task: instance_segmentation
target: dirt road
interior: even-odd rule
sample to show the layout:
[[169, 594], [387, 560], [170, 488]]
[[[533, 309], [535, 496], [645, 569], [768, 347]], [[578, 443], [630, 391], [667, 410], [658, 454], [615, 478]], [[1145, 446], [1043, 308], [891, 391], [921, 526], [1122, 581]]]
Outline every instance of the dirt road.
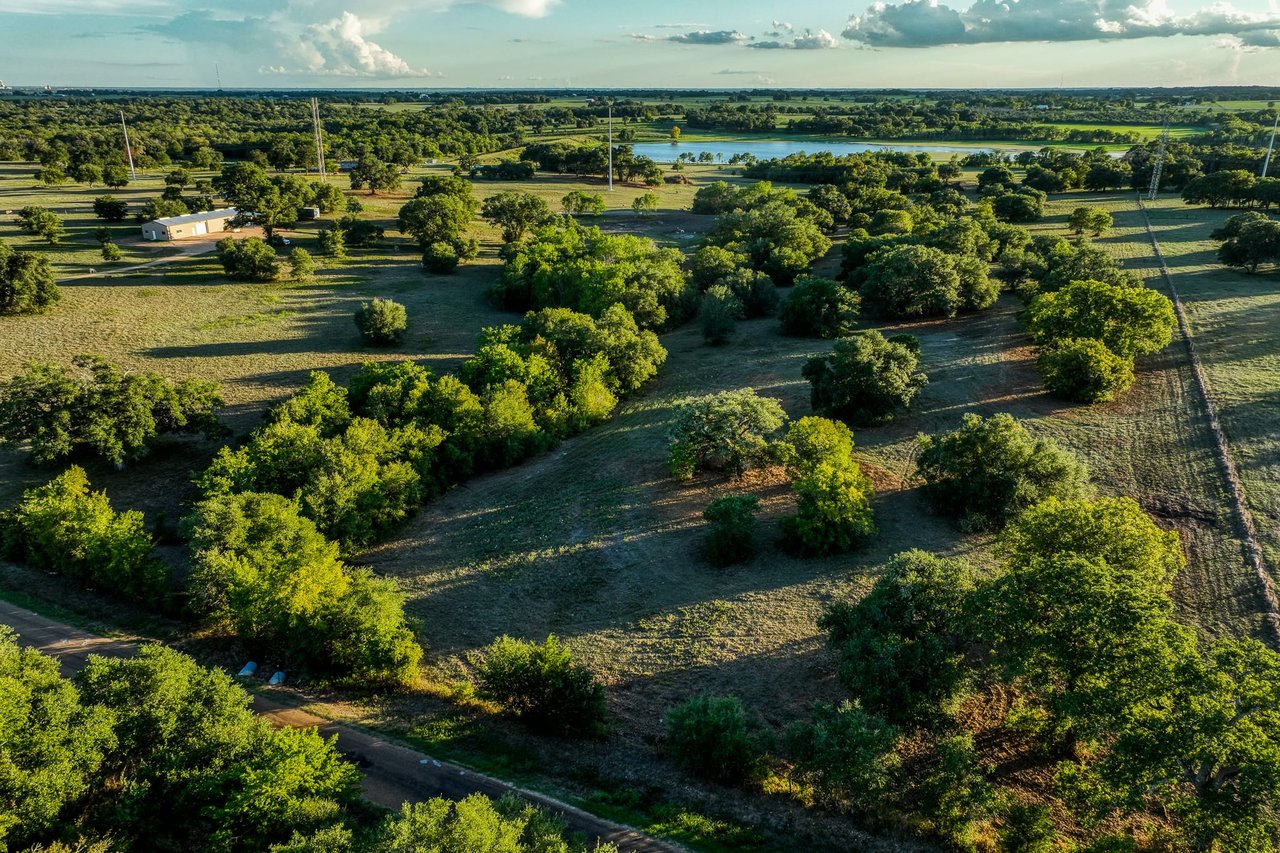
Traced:
[[[364, 797], [378, 805], [397, 810], [402, 803], [422, 801], [437, 796], [459, 799], [476, 792], [495, 797], [513, 793], [562, 817], [572, 831], [618, 845], [620, 850], [641, 853], [675, 853], [683, 848], [647, 837], [633, 828], [607, 821], [552, 798], [428, 756], [355, 726], [336, 723], [292, 706], [266, 693], [255, 693], [252, 708], [279, 726], [316, 727], [327, 735], [337, 735], [337, 749], [358, 764], [363, 775]], [[86, 664], [90, 654], [127, 658], [135, 653], [138, 645], [134, 640], [100, 637], [0, 600], [0, 623], [14, 628], [22, 643], [59, 660], [64, 676], [71, 676]]]

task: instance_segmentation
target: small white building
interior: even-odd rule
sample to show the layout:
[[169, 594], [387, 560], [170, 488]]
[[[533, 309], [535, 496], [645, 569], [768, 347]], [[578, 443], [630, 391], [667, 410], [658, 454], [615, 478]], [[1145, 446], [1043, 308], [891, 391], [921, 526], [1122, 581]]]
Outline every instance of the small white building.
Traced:
[[149, 241], [171, 241], [225, 231], [229, 222], [239, 212], [234, 208], [222, 209], [157, 219], [143, 224], [141, 228], [143, 238]]

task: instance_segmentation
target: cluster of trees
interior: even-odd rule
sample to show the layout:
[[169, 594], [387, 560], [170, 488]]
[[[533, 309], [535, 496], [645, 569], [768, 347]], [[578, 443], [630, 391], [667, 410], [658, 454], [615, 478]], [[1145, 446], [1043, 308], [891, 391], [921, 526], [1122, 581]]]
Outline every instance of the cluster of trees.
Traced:
[[204, 498], [193, 522], [193, 597], [206, 615], [248, 641], [283, 651], [313, 669], [349, 674], [365, 682], [410, 680], [421, 654], [403, 617], [402, 600], [392, 584], [345, 567], [339, 559], [394, 529], [424, 502], [474, 472], [511, 466], [566, 436], [609, 418], [620, 398], [635, 391], [656, 372], [666, 355], [652, 332], [639, 329], [625, 308], [615, 304], [595, 318], [560, 307], [529, 313], [520, 324], [483, 330], [476, 353], [453, 375], [438, 376], [413, 362], [367, 364], [344, 389], [318, 371], [295, 396], [271, 410], [266, 421], [239, 448], [224, 448], [196, 482]]
[[404, 600], [394, 582], [345, 565], [339, 557], [338, 545], [324, 537], [311, 519], [303, 516], [299, 500], [261, 492], [230, 492], [211, 495], [197, 505], [186, 523], [193, 558], [189, 584], [193, 608], [211, 624], [230, 631], [253, 652], [270, 651], [284, 655], [291, 665], [315, 673], [329, 673], [367, 685], [411, 683], [416, 677], [422, 651], [403, 612]]
[[17, 506], [0, 514], [0, 552], [12, 559], [92, 585], [111, 594], [150, 603], [159, 603], [168, 591], [168, 569], [154, 554], [152, 537], [145, 531], [143, 515], [138, 511], [114, 512], [105, 492], [91, 492], [85, 470], [73, 465], [46, 485], [27, 490]]
[[749, 269], [766, 273], [777, 285], [788, 286], [816, 260], [826, 254], [832, 244], [826, 233], [834, 229], [835, 221], [827, 211], [789, 189], [775, 189], [769, 181], [739, 188], [722, 181], [698, 189], [693, 204], [693, 212], [716, 215], [717, 219], [705, 238], [705, 245], [719, 247], [746, 258]]
[[[285, 274], [284, 265], [273, 246], [260, 238], [254, 237], [237, 240], [231, 237], [225, 237], [216, 244], [218, 258], [228, 276], [232, 279], [264, 283], [278, 280]], [[311, 254], [301, 247], [295, 246], [289, 252], [287, 263], [290, 277], [297, 281], [309, 281], [314, 278], [317, 265]]]
[[414, 198], [399, 209], [398, 228], [416, 239], [423, 254], [423, 265], [428, 272], [447, 273], [453, 271], [460, 261], [474, 258], [478, 252], [478, 241], [464, 236], [464, 232], [478, 213], [480, 206], [473, 195], [470, 183], [462, 177], [435, 175], [423, 178]]
[[493, 801], [478, 793], [455, 803], [442, 798], [404, 805], [399, 812], [381, 816], [359, 803], [359, 770], [313, 729], [277, 728], [250, 710], [250, 696], [224, 673], [199, 666], [185, 655], [157, 646], [144, 646], [132, 660], [91, 657], [85, 669], [71, 680], [60, 677], [56, 660], [18, 645], [11, 631], [0, 629], [0, 707], [8, 724], [0, 728], [0, 762], [7, 768], [0, 789], [0, 843], [9, 849], [104, 851], [134, 846], [150, 849], [213, 849], [237, 853], [324, 851], [331, 853], [437, 850], [500, 850], [512, 853], [585, 853], [586, 848], [568, 839], [562, 822], [514, 797]]
[[97, 456], [118, 466], [145, 455], [158, 435], [168, 433], [198, 433], [212, 439], [226, 434], [213, 411], [224, 403], [214, 383], [192, 379], [173, 383], [154, 373], [126, 373], [97, 356], [75, 356], [71, 369], [62, 365], [37, 363], [0, 385], [0, 440], [15, 445], [28, 445], [36, 462], [50, 462], [81, 453]]
[[1268, 210], [1272, 205], [1280, 206], [1280, 178], [1266, 177], [1260, 178], [1252, 171], [1234, 169], [1217, 171], [1189, 180], [1182, 188], [1182, 200], [1188, 204], [1206, 204], [1215, 208], [1224, 206], [1239, 207], [1260, 207]]
[[1267, 215], [1257, 211], [1251, 211], [1229, 217], [1223, 226], [1212, 231], [1211, 238], [1224, 241], [1217, 252], [1219, 262], [1227, 266], [1247, 269], [1251, 273], [1255, 273], [1259, 266], [1269, 263], [1280, 267], [1280, 221], [1270, 219]]
[[226, 201], [237, 210], [237, 216], [231, 221], [235, 225], [255, 225], [261, 227], [267, 239], [271, 238], [277, 228], [291, 227], [297, 223], [301, 208], [313, 206], [324, 212], [345, 210], [347, 199], [341, 190], [330, 184], [312, 181], [299, 175], [270, 175], [260, 166], [251, 162], [230, 162], [223, 166], [219, 176], [214, 179], [213, 185]]
[[[744, 389], [682, 400], [677, 406], [669, 435], [668, 466], [676, 478], [687, 480], [704, 470], [717, 470], [737, 478], [750, 467], [771, 462], [784, 464], [796, 496], [797, 514], [782, 520], [783, 546], [805, 555], [826, 555], [851, 551], [874, 532], [870, 502], [874, 490], [852, 457], [853, 435], [844, 424], [818, 417], [804, 417], [791, 424], [782, 439], [773, 438], [788, 421], [779, 403]], [[705, 516], [710, 525], [703, 550], [712, 564], [725, 565], [751, 558], [756, 551], [754, 514], [759, 502], [752, 496], [721, 498], [707, 507]]]
[[[599, 142], [583, 143], [572, 140], [557, 140], [550, 142], [532, 144], [525, 147], [520, 154], [520, 160], [533, 164], [536, 169], [562, 174], [567, 173], [579, 176], [608, 177], [609, 155], [607, 146]], [[635, 155], [631, 146], [625, 144], [614, 144], [613, 153], [614, 176], [617, 180], [656, 186], [663, 182], [662, 168], [650, 158]]]
[[1041, 290], [1030, 299], [1023, 320], [1033, 342], [1042, 349], [1037, 363], [1049, 392], [1072, 401], [1088, 403], [1106, 401], [1128, 388], [1132, 381], [1135, 356], [1158, 352], [1170, 343], [1176, 318], [1169, 298], [1145, 286], [1093, 280], [1074, 280], [1058, 290], [1046, 290], [1042, 279]]
[[[820, 621], [840, 659], [840, 678], [861, 703], [843, 708], [847, 728], [839, 744], [847, 760], [855, 747], [864, 753], [859, 768], [842, 767], [818, 750], [796, 756], [796, 768], [833, 801], [853, 808], [882, 809], [894, 793], [920, 805], [936, 833], [960, 844], [981, 826], [1000, 821], [1009, 835], [1027, 824], [1027, 806], [1001, 811], [970, 739], [958, 733], [951, 710], [981, 680], [994, 677], [1007, 683], [1020, 697], [1017, 725], [1058, 763], [1054, 787], [1098, 837], [1092, 849], [1131, 849], [1101, 828], [1109, 817], [1150, 809], [1163, 813], [1190, 850], [1267, 851], [1278, 842], [1274, 810], [1280, 803], [1280, 764], [1275, 757], [1280, 738], [1280, 655], [1253, 640], [1206, 641], [1173, 620], [1172, 580], [1185, 563], [1176, 534], [1159, 529], [1131, 499], [1046, 498], [1014, 517], [999, 538], [1000, 566], [992, 573], [979, 572], [964, 562], [915, 551], [897, 555], [864, 600], [833, 605]], [[904, 737], [935, 752], [930, 775], [904, 780], [895, 746]], [[1034, 820], [1045, 844], [1055, 843], [1054, 830], [1042, 814]], [[942, 799], [928, 793], [940, 780], [946, 785]], [[874, 775], [850, 787], [850, 775]], [[814, 716], [832, 717], [829, 707]]]
[[50, 245], [58, 245], [66, 236], [65, 226], [60, 218], [53, 212], [37, 205], [29, 205], [20, 209], [17, 214], [18, 224], [27, 232], [44, 238]]
[[642, 329], [659, 329], [677, 323], [692, 315], [693, 292], [687, 284], [682, 253], [674, 249], [659, 249], [652, 240], [634, 235], [603, 234], [597, 227], [586, 228], [572, 222], [536, 227], [530, 238], [507, 249], [507, 258], [501, 276], [490, 289], [494, 302], [507, 310], [518, 311], [563, 306], [598, 318], [615, 306], [621, 306]]
[[0, 239], [0, 314], [31, 314], [42, 313], [58, 301], [61, 295], [55, 280], [48, 257], [42, 253], [14, 250], [4, 241]]

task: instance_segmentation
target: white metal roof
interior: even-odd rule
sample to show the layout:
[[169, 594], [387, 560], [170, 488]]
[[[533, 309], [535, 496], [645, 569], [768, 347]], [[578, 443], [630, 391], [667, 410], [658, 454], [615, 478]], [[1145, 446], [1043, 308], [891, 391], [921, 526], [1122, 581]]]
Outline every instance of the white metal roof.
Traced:
[[187, 224], [196, 222], [232, 218], [239, 212], [234, 208], [226, 208], [217, 210], [186, 214], [178, 216], [157, 219], [153, 222], [163, 225], [168, 226]]

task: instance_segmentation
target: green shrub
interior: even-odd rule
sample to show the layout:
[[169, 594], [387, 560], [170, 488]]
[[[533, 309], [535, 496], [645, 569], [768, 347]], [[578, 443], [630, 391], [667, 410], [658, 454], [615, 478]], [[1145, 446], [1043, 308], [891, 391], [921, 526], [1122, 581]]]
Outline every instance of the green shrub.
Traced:
[[1087, 495], [1089, 477], [1085, 466], [1050, 438], [1035, 439], [1011, 414], [997, 414], [985, 420], [976, 414], [965, 414], [961, 428], [937, 437], [921, 436], [916, 470], [924, 481], [924, 495], [938, 513], [960, 518], [965, 530], [993, 529], [1028, 507], [1050, 496], [1069, 499]]
[[1047, 390], [1054, 395], [1073, 402], [1086, 403], [1107, 402], [1129, 387], [1134, 380], [1132, 361], [1116, 355], [1100, 341], [1092, 339], [1067, 339], [1044, 350], [1039, 357], [1037, 365]]
[[814, 416], [806, 416], [791, 424], [784, 440], [775, 444], [774, 453], [793, 477], [813, 471], [818, 466], [825, 463], [838, 467], [848, 467], [854, 465], [852, 456], [854, 441], [853, 432], [843, 423]]
[[1058, 848], [1058, 834], [1047, 806], [1014, 802], [1005, 807], [998, 836], [1001, 850], [1007, 853], [1050, 853]]
[[711, 502], [704, 511], [703, 517], [710, 525], [703, 544], [703, 551], [707, 560], [714, 565], [724, 566], [749, 560], [757, 553], [758, 548], [755, 536], [756, 526], [755, 514], [759, 511], [759, 500], [753, 495], [718, 498]]
[[807, 275], [798, 278], [787, 297], [781, 304], [779, 315], [783, 334], [831, 339], [849, 334], [858, 316], [860, 299], [858, 295], [834, 280], [817, 276]]
[[604, 688], [589, 670], [573, 661], [571, 653], [553, 634], [542, 644], [502, 636], [485, 649], [477, 665], [480, 696], [497, 704], [535, 732], [568, 737], [593, 737], [603, 733], [606, 717]]
[[855, 603], [835, 601], [817, 622], [840, 659], [840, 681], [872, 711], [896, 722], [932, 722], [945, 715], [948, 704], [957, 696], [968, 674], [962, 662], [972, 634], [966, 627], [968, 597], [977, 587], [977, 575], [966, 562], [916, 550], [895, 554], [868, 594]]
[[691, 774], [723, 784], [734, 785], [751, 781], [759, 775], [765, 751], [764, 740], [736, 697], [718, 697], [706, 695], [690, 699], [665, 713], [666, 738], [664, 750], [678, 765]]
[[[380, 853], [423, 853], [428, 850], [452, 853], [589, 853], [618, 853], [614, 844], [596, 844], [589, 848], [579, 839], [569, 838], [563, 821], [513, 795], [494, 801], [482, 794], [473, 794], [457, 801], [441, 798], [403, 805], [399, 812], [385, 818], [368, 849]], [[307, 853], [321, 853], [308, 849]]]
[[946, 737], [937, 744], [931, 770], [920, 785], [920, 809], [932, 824], [934, 831], [962, 850], [977, 850], [976, 842], [993, 813], [996, 802], [996, 789], [986, 778], [980, 767], [972, 738], [968, 734]]
[[86, 473], [79, 466], [73, 466], [45, 485], [27, 490], [18, 506], [2, 516], [4, 549], [14, 557], [41, 569], [52, 570], [74, 579], [88, 581], [106, 592], [154, 603], [165, 593], [169, 570], [155, 555], [151, 536], [145, 531], [142, 513], [135, 511], [113, 512], [105, 492], [91, 492]]
[[118, 262], [122, 257], [122, 252], [119, 246], [113, 242], [104, 242], [101, 247], [101, 254], [104, 261], [109, 262]]
[[355, 324], [366, 341], [374, 345], [391, 345], [399, 342], [408, 327], [407, 311], [403, 305], [388, 299], [375, 298], [370, 302], [363, 303], [355, 315]]
[[899, 768], [899, 761], [894, 751], [897, 737], [897, 730], [848, 701], [837, 707], [818, 701], [812, 708], [810, 721], [794, 723], [786, 732], [786, 745], [795, 765], [794, 774], [802, 782], [812, 786], [819, 801], [836, 808], [882, 813], [888, 810]]
[[311, 254], [301, 247], [293, 247], [289, 255], [289, 263], [291, 274], [294, 280], [302, 282], [314, 281], [317, 265]]
[[459, 256], [457, 251], [451, 244], [437, 241], [428, 245], [423, 254], [422, 259], [423, 266], [426, 271], [437, 274], [449, 274], [455, 272], [459, 263]]
[[740, 269], [721, 279], [719, 283], [727, 287], [742, 304], [745, 317], [750, 318], [773, 316], [776, 312], [780, 301], [778, 288], [766, 274], [746, 269]]
[[700, 302], [698, 317], [704, 339], [708, 344], [714, 345], [727, 343], [733, 336], [738, 320], [744, 316], [743, 306], [731, 290], [723, 285], [713, 285], [704, 294]]
[[811, 358], [802, 369], [802, 376], [811, 383], [811, 403], [816, 410], [855, 424], [873, 424], [885, 421], [907, 408], [928, 380], [917, 368], [920, 359], [918, 344], [913, 346], [899, 336], [890, 341], [877, 331], [868, 331], [837, 341], [829, 355]]
[[215, 385], [201, 380], [184, 380], [174, 385], [154, 373], [126, 374], [97, 356], [75, 356], [72, 364], [80, 370], [77, 374], [58, 364], [30, 364], [26, 371], [0, 384], [0, 441], [16, 444], [29, 443], [35, 461], [46, 462], [88, 451], [119, 466], [146, 453], [155, 436], [164, 433], [200, 433], [209, 438], [223, 437], [226, 431], [213, 413], [223, 403]]
[[218, 257], [227, 275], [233, 279], [258, 282], [275, 281], [281, 274], [280, 262], [274, 248], [259, 238], [251, 237], [237, 241], [229, 236], [217, 242]]
[[874, 533], [873, 514], [870, 504], [873, 489], [869, 480], [863, 476], [856, 465], [840, 466], [823, 463], [793, 479], [792, 487], [797, 497], [798, 514], [781, 520], [787, 546], [804, 555], [824, 556], [851, 551]]
[[338, 223], [333, 223], [328, 227], [323, 229], [319, 232], [318, 239], [319, 250], [321, 254], [336, 260], [347, 259], [345, 231]]
[[682, 400], [676, 406], [674, 422], [669, 434], [668, 466], [677, 479], [690, 479], [700, 470], [706, 468], [721, 470], [732, 476], [739, 476], [749, 467], [763, 457], [770, 436], [785, 424], [786, 414], [776, 399], [759, 397], [750, 388]]

